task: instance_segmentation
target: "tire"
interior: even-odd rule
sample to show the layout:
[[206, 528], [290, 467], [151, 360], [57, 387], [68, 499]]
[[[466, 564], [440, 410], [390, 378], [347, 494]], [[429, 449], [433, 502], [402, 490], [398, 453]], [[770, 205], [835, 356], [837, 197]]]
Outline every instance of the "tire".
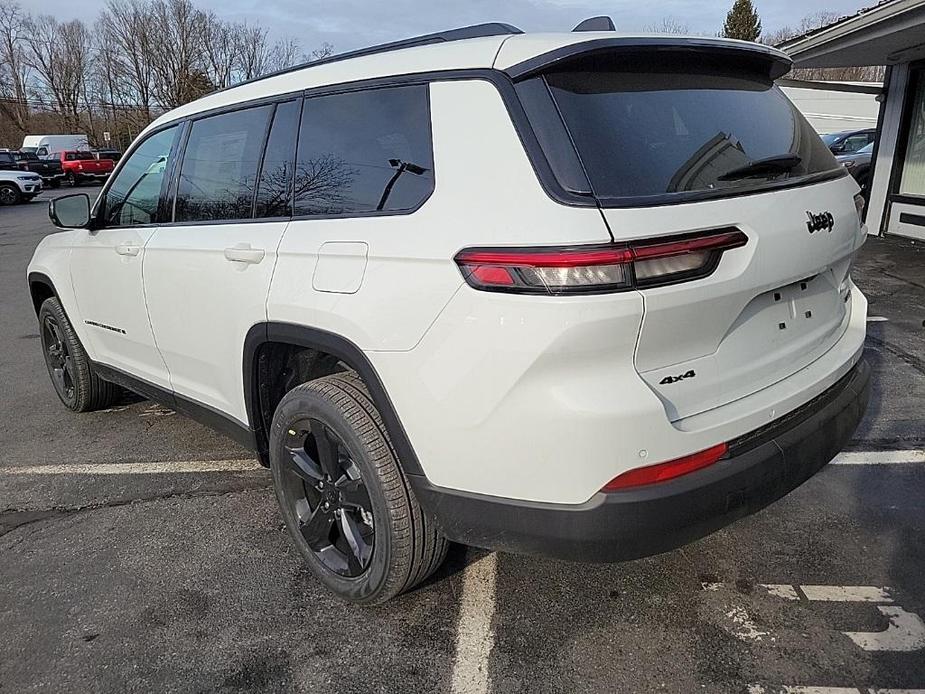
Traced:
[[59, 179], [55, 179], [49, 182], [50, 187], [55, 189], [60, 188], [61, 184], [61, 180]]
[[79, 183], [77, 176], [72, 172], [67, 172], [66, 177], [68, 184], [72, 187], [76, 187]]
[[11, 205], [19, 203], [22, 197], [19, 188], [12, 184], [4, 183], [0, 185], [0, 205]]
[[114, 403], [120, 392], [119, 387], [98, 377], [93, 371], [90, 360], [75, 333], [58, 299], [53, 296], [43, 302], [39, 312], [39, 321], [43, 352], [48, 372], [58, 397], [67, 408], [75, 412], [84, 412], [105, 408]]
[[433, 520], [422, 511], [398, 460], [380, 416], [361, 380], [352, 372], [334, 374], [297, 386], [284, 396], [274, 414], [270, 436], [270, 460], [276, 494], [284, 521], [294, 542], [314, 575], [340, 598], [360, 604], [381, 604], [419, 584], [434, 572], [445, 559], [448, 545]]

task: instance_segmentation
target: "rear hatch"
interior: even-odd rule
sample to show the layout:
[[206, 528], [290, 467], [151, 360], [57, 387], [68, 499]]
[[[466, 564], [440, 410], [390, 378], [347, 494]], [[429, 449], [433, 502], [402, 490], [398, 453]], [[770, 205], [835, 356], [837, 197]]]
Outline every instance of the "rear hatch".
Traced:
[[799, 112], [773, 83], [774, 64], [760, 55], [754, 60], [735, 60], [721, 47], [691, 51], [676, 46], [670, 51], [640, 48], [576, 54], [528, 78], [544, 82], [577, 151], [590, 194], [596, 199], [616, 243], [735, 228], [747, 235], [748, 244], [725, 252], [710, 275], [643, 290], [645, 312], [635, 355], [636, 369], [663, 402], [673, 421], [734, 401], [788, 377], [824, 354], [845, 331], [850, 312], [849, 267], [860, 236], [858, 216], [845, 172]]

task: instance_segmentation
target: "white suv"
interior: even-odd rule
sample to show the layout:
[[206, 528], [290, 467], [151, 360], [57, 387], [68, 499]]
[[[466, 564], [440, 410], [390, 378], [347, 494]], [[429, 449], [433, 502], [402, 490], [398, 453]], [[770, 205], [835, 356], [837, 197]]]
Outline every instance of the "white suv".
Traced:
[[348, 600], [379, 603], [421, 582], [440, 565], [449, 541], [576, 560], [613, 561], [659, 553], [696, 539], [785, 495], [825, 465], [849, 440], [867, 405], [869, 370], [862, 358], [867, 303], [848, 273], [864, 236], [856, 185], [773, 81], [789, 69], [788, 57], [766, 46], [718, 39], [627, 36], [606, 32], [530, 35], [493, 23], [330, 58], [218, 92], [163, 115], [139, 136], [92, 207], [84, 194], [58, 198], [49, 211], [56, 225], [70, 229], [42, 241], [27, 272], [50, 374], [60, 399], [75, 412], [107, 406], [119, 384], [201, 419], [247, 443], [272, 470], [281, 512], [300, 551], [319, 579]]
[[14, 170], [0, 170], [0, 205], [11, 205], [23, 202], [29, 202], [42, 191], [42, 179], [39, 175], [28, 171]]

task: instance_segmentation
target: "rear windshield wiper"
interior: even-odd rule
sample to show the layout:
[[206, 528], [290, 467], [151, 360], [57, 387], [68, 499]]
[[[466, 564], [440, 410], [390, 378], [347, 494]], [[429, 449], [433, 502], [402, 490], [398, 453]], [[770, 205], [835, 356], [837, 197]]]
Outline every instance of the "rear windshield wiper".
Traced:
[[733, 169], [718, 177], [718, 181], [729, 181], [766, 173], [783, 173], [788, 172], [800, 164], [802, 160], [799, 156], [791, 154], [783, 154], [752, 161], [745, 165]]

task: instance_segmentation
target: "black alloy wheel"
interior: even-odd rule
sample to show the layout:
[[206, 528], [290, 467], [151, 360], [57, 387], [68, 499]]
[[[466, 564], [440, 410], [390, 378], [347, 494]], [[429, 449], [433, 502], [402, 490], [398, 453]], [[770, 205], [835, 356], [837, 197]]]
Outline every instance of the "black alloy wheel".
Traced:
[[0, 187], [0, 205], [12, 205], [18, 203], [20, 199], [20, 191], [12, 184], [2, 184]]
[[375, 539], [374, 521], [371, 501], [359, 468], [344, 444], [333, 430], [317, 419], [306, 418], [293, 424], [288, 431], [286, 450], [289, 461], [286, 469], [290, 478], [281, 490], [283, 499], [293, 510], [303, 537], [323, 565], [340, 576], [357, 577], [367, 569], [371, 560]]
[[75, 365], [62, 329], [54, 315], [47, 314], [42, 319], [42, 342], [46, 364], [54, 386], [57, 393], [63, 402], [71, 407], [76, 400], [76, 378]]
[[447, 543], [433, 519], [421, 508], [394, 451], [389, 434], [363, 380], [353, 371], [340, 371], [291, 387], [275, 408], [269, 434], [269, 461], [281, 514], [292, 540], [314, 577], [339, 597], [360, 604], [381, 604], [421, 583], [437, 569], [446, 557]]

